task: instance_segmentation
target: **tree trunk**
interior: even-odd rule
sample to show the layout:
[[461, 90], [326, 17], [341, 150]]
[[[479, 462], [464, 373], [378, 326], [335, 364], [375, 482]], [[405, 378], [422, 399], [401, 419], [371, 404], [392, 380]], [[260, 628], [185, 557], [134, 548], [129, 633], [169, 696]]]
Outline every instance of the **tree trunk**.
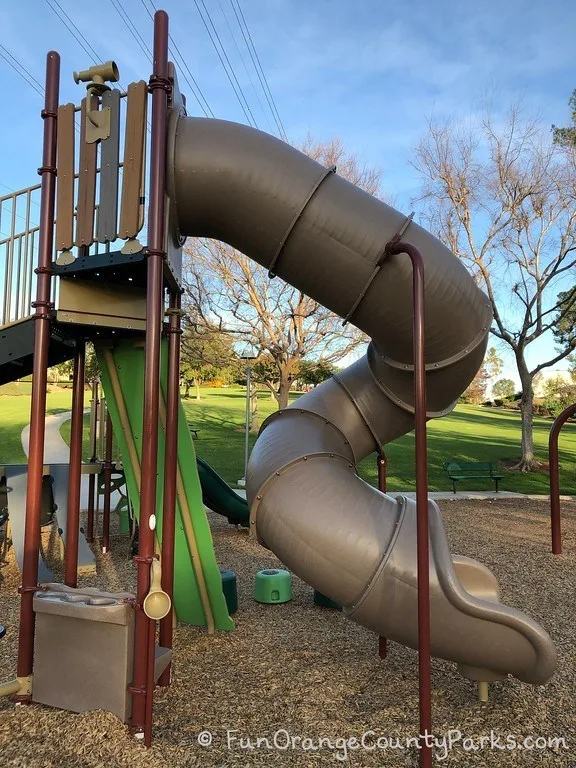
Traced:
[[276, 400], [278, 404], [278, 409], [283, 409], [288, 406], [289, 394], [291, 385], [291, 381], [287, 378], [282, 377], [279, 382], [278, 389], [275, 395]]
[[536, 469], [540, 466], [534, 456], [533, 421], [533, 407], [534, 395], [532, 377], [528, 371], [523, 361], [519, 366], [519, 370], [522, 388], [522, 397], [520, 403], [522, 431], [522, 453], [520, 462], [516, 466], [517, 469], [526, 472]]
[[200, 390], [200, 379], [195, 379], [194, 383], [195, 385], [196, 391], [196, 395], [195, 399], [198, 401], [202, 400], [201, 399]]
[[187, 381], [186, 380], [184, 387], [185, 387], [185, 391], [183, 397], [184, 399], [188, 399], [189, 397], [190, 387], [190, 383]]
[[251, 417], [250, 432], [257, 434], [259, 430], [258, 400], [258, 395], [257, 390], [255, 386], [253, 386], [251, 397]]

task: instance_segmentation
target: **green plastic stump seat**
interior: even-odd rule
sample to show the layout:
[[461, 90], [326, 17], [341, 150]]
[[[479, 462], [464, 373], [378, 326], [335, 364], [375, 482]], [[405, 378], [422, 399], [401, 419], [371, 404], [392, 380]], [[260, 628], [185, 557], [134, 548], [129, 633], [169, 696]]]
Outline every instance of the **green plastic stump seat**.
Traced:
[[219, 568], [222, 580], [222, 587], [229, 614], [233, 615], [238, 609], [237, 582], [236, 574], [233, 570], [224, 568]]
[[290, 601], [292, 597], [291, 579], [291, 575], [289, 571], [282, 569], [265, 569], [256, 573], [253, 597], [255, 601], [268, 604], [283, 603]]

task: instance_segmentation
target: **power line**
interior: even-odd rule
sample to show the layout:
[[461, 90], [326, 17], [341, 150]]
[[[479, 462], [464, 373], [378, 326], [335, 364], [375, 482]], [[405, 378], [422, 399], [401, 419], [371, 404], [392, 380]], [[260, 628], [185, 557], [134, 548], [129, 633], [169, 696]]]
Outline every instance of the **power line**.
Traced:
[[[178, 56], [183, 69], [182, 74], [193, 95], [206, 117], [215, 117], [215, 116], [204, 94], [181, 53], [179, 48], [171, 34], [169, 34], [169, 38], [171, 45], [172, 54], [175, 60]], [[153, 15], [144, 0], [140, 0], [151, 20], [153, 20]], [[153, 0], [148, 0], [155, 11], [157, 10]]]
[[138, 31], [136, 27], [117, 0], [109, 0], [115, 9], [130, 33], [144, 54], [147, 59], [152, 59], [152, 52]]
[[[57, 17], [74, 38], [79, 45], [89, 56], [92, 63], [99, 63], [103, 61], [89, 41], [62, 6], [57, 0], [45, 0], [48, 5], [53, 11]], [[124, 90], [121, 83], [112, 83], [113, 87]]]
[[40, 83], [8, 50], [4, 45], [0, 44], [0, 55], [17, 74], [43, 98], [44, 96], [44, 88]]
[[[248, 26], [240, 4], [239, 0], [235, 0], [236, 6], [234, 4], [234, 0], [229, 0], [234, 11], [236, 18], [241, 29], [249, 52], [265, 96], [271, 109], [282, 138], [286, 141], [287, 137], [276, 103], [271, 91], [258, 54], [256, 49]], [[239, 19], [241, 18], [244, 26], [244, 29]]]
[[[231, 64], [208, 10], [206, 7], [204, 0], [200, 0], [214, 33], [213, 35], [200, 8], [198, 0], [193, 0], [211, 41], [239, 103], [249, 124], [252, 126], [258, 127], [242, 88], [235, 74], [234, 69]], [[222, 55], [214, 38], [215, 36], [222, 50]], [[243, 101], [240, 94], [242, 93]]]
[[92, 63], [98, 63], [99, 58], [94, 49], [82, 34], [78, 27], [71, 19], [67, 12], [63, 9], [58, 0], [45, 0], [47, 4], [74, 38], [91, 59]]
[[272, 133], [274, 130], [266, 113], [259, 94], [248, 68], [245, 58], [241, 51], [230, 23], [223, 7], [221, 0], [217, 0], [222, 14], [239, 57], [242, 63], [244, 70], [258, 102], [263, 115]]

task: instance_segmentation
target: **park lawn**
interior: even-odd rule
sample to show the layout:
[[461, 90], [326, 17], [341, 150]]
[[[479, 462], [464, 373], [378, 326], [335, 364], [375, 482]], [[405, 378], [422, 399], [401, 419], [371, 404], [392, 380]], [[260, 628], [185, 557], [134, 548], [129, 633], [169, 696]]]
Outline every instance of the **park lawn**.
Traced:
[[[520, 452], [520, 420], [518, 412], [460, 404], [453, 413], [428, 425], [428, 446], [430, 491], [451, 491], [451, 484], [442, 467], [442, 462], [449, 459], [468, 461], [493, 461], [517, 459]], [[239, 387], [201, 389], [201, 401], [189, 399], [183, 401], [188, 423], [200, 432], [195, 444], [197, 453], [217, 470], [230, 484], [235, 485], [244, 474], [244, 440], [245, 390]], [[24, 456], [20, 442], [20, 434], [29, 417], [30, 399], [24, 396], [0, 397], [0, 463], [23, 462]], [[387, 446], [388, 464], [388, 489], [393, 490], [414, 490], [414, 437], [412, 433]], [[564, 427], [560, 440], [561, 486], [563, 493], [572, 494], [576, 492], [576, 425], [569, 424]], [[548, 494], [548, 476], [546, 472], [524, 473], [506, 471], [501, 486], [503, 490], [540, 494]], [[548, 435], [552, 423], [549, 419], [535, 418], [535, 441], [537, 459], [546, 460]], [[70, 392], [56, 392], [48, 395], [48, 408], [51, 413], [70, 409]], [[375, 455], [360, 463], [359, 473], [367, 481], [375, 485], [377, 477]], [[268, 392], [259, 392], [259, 414], [261, 421], [275, 410], [275, 403]], [[493, 490], [493, 482], [477, 480], [458, 484], [461, 490]], [[88, 459], [88, 415], [85, 419], [84, 458]], [[64, 422], [61, 430], [63, 437], [69, 441], [70, 422]], [[254, 444], [257, 435], [250, 435], [250, 444]], [[90, 400], [87, 392], [86, 406]]]
[[[492, 461], [517, 459], [520, 454], [520, 417], [518, 412], [460, 404], [451, 415], [428, 423], [429, 490], [438, 491], [452, 490], [451, 484], [441, 464], [448, 459], [467, 461]], [[199, 438], [195, 443], [197, 453], [215, 468], [232, 485], [244, 475], [244, 442], [245, 394], [243, 389], [232, 387], [228, 389], [202, 389], [202, 401], [184, 400], [184, 406], [189, 422], [199, 430]], [[414, 467], [414, 436], [410, 433], [387, 446], [388, 466], [388, 489], [393, 490], [415, 490]], [[560, 440], [561, 486], [563, 493], [576, 494], [576, 425], [569, 424], [564, 427]], [[525, 493], [548, 494], [548, 474], [544, 472], [524, 473], [505, 471], [505, 477], [501, 484], [503, 490]], [[535, 418], [534, 434], [537, 459], [547, 460], [548, 434], [552, 423], [549, 419]], [[360, 464], [359, 471], [362, 478], [374, 485], [377, 481], [376, 456], [370, 456]], [[262, 419], [274, 410], [275, 406], [267, 392], [259, 395], [259, 412]], [[493, 490], [494, 482], [477, 480], [470, 483], [460, 482], [459, 487], [463, 490]], [[257, 437], [250, 435], [251, 446]]]
[[[26, 457], [22, 448], [20, 435], [23, 429], [29, 422], [31, 400], [30, 395], [4, 395], [0, 393], [0, 465], [11, 463], [26, 463]], [[56, 391], [47, 394], [47, 411], [50, 415], [69, 410], [71, 405], [71, 391]]]

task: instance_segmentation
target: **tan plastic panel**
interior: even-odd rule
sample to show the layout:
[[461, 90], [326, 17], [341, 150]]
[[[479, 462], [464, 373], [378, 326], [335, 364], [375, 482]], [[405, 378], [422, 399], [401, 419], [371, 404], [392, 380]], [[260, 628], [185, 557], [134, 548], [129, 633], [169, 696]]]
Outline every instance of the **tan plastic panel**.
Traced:
[[102, 109], [110, 109], [110, 129], [109, 136], [101, 142], [101, 168], [99, 182], [99, 205], [97, 221], [97, 239], [99, 243], [113, 242], [117, 236], [118, 205], [119, 193], [119, 160], [120, 138], [120, 90], [112, 89], [102, 94]]
[[89, 143], [85, 142], [86, 130], [86, 111], [88, 98], [90, 99], [89, 109], [95, 109], [97, 105], [97, 99], [93, 95], [83, 99], [81, 103], [81, 127], [78, 195], [75, 246], [90, 246], [94, 241], [94, 228], [96, 191], [97, 143]]
[[123, 239], [135, 238], [142, 226], [141, 214], [144, 174], [147, 103], [147, 84], [144, 80], [128, 85], [127, 96], [126, 129], [124, 151], [123, 173], [119, 235]]
[[75, 109], [74, 104], [70, 103], [59, 107], [58, 112], [57, 167], [57, 203], [56, 226], [56, 250], [70, 250], [74, 243], [74, 178], [75, 146]]

